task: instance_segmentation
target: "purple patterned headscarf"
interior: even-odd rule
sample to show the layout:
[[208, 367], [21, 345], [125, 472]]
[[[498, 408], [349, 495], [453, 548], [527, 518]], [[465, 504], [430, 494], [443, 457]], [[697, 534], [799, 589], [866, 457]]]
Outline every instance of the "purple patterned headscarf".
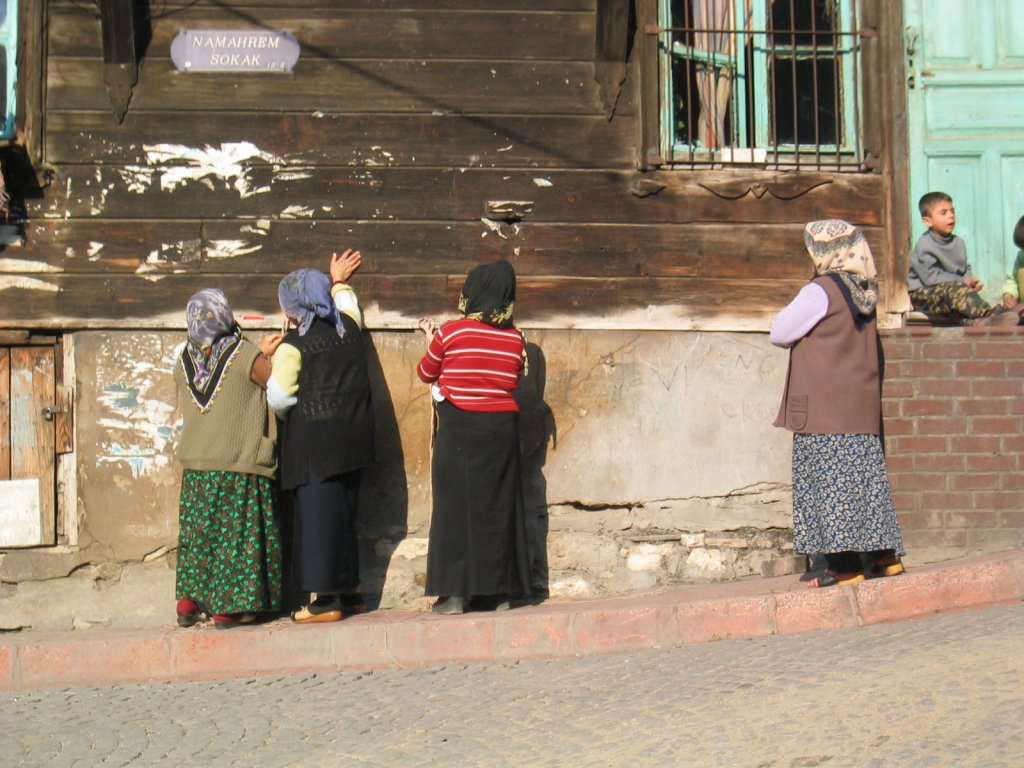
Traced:
[[202, 410], [208, 409], [224, 372], [241, 338], [241, 333], [225, 295], [220, 289], [206, 288], [195, 293], [189, 300], [186, 307], [186, 320], [188, 339], [181, 356], [182, 365], [194, 400]]
[[286, 316], [297, 324], [299, 336], [305, 335], [316, 318], [322, 318], [332, 323], [341, 337], [345, 336], [345, 329], [339, 312], [331, 295], [331, 282], [329, 277], [321, 271], [307, 268], [294, 271], [281, 280], [278, 293], [280, 305]]

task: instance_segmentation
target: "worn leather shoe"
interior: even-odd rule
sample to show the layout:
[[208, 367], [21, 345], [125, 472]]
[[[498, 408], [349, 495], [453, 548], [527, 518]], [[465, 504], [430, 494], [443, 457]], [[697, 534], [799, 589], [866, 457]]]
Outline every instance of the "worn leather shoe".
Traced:
[[453, 596], [447, 597], [440, 597], [431, 608], [432, 612], [436, 614], [445, 615], [455, 615], [464, 613], [465, 607], [465, 601], [463, 597]]
[[320, 623], [340, 621], [342, 617], [341, 603], [335, 599], [321, 603], [314, 602], [292, 613], [292, 620], [297, 623]]

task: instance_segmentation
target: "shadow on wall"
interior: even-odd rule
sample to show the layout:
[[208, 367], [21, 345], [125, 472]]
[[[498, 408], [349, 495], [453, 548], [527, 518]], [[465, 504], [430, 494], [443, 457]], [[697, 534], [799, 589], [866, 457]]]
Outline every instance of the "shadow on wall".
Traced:
[[543, 351], [537, 344], [526, 342], [528, 375], [521, 378], [514, 395], [520, 410], [519, 417], [522, 486], [526, 516], [532, 584], [535, 597], [546, 598], [549, 592], [549, 575], [547, 555], [548, 520], [547, 487], [543, 470], [546, 460], [549, 440], [553, 450], [557, 444], [557, 432], [553, 411], [543, 399], [546, 380], [546, 363]]
[[27, 216], [26, 199], [42, 199], [43, 193], [36, 172], [24, 147], [14, 144], [0, 149], [0, 171], [3, 184], [0, 188], [0, 251], [9, 246], [21, 246], [24, 242], [28, 221]]
[[362, 592], [369, 607], [379, 607], [389, 565], [394, 551], [407, 536], [409, 499], [403, 448], [393, 401], [371, 333], [366, 332], [367, 365], [373, 399], [375, 426], [375, 441], [376, 463], [366, 470], [362, 482], [359, 505], [360, 558]]

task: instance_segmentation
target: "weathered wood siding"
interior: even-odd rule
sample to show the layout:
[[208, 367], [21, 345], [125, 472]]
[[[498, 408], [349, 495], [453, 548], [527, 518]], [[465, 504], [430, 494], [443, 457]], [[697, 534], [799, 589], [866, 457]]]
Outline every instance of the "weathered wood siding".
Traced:
[[[200, 286], [222, 286], [241, 315], [275, 315], [277, 278], [298, 266], [323, 265], [331, 249], [352, 246], [365, 253], [358, 286], [372, 327], [410, 327], [420, 315], [449, 316], [466, 270], [481, 261], [507, 257], [520, 275], [519, 322], [532, 327], [595, 327], [761, 329], [808, 275], [800, 230], [807, 220], [835, 215], [863, 225], [877, 254], [888, 248], [885, 194], [880, 174], [769, 174], [746, 171], [636, 171], [638, 72], [632, 67], [612, 121], [605, 118], [594, 76], [595, 0], [202, 0], [153, 2], [152, 36], [125, 121], [116, 124], [103, 80], [101, 30], [97, 12], [87, 4], [62, 0], [48, 3], [42, 161], [53, 172], [42, 199], [31, 201], [27, 246], [0, 254], [0, 327], [180, 327], [185, 299]], [[170, 61], [169, 45], [180, 29], [268, 28], [290, 30], [301, 42], [301, 58], [292, 74], [181, 74]], [[521, 223], [500, 222], [490, 209], [506, 200], [533, 204]]]

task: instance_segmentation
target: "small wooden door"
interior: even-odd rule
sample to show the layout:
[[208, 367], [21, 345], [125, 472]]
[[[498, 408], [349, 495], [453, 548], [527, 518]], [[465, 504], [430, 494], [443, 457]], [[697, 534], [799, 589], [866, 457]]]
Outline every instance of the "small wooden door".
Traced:
[[53, 545], [57, 540], [56, 491], [56, 453], [70, 450], [69, 399], [56, 383], [55, 346], [0, 346], [0, 547]]
[[957, 213], [956, 232], [965, 239], [973, 271], [986, 285], [984, 297], [994, 301], [1016, 254], [1010, 235], [1016, 222], [1024, 213], [1024, 15], [1021, 0], [905, 0], [910, 176], [912, 230], [914, 241], [923, 231], [916, 202], [925, 192], [937, 190], [951, 194]]

